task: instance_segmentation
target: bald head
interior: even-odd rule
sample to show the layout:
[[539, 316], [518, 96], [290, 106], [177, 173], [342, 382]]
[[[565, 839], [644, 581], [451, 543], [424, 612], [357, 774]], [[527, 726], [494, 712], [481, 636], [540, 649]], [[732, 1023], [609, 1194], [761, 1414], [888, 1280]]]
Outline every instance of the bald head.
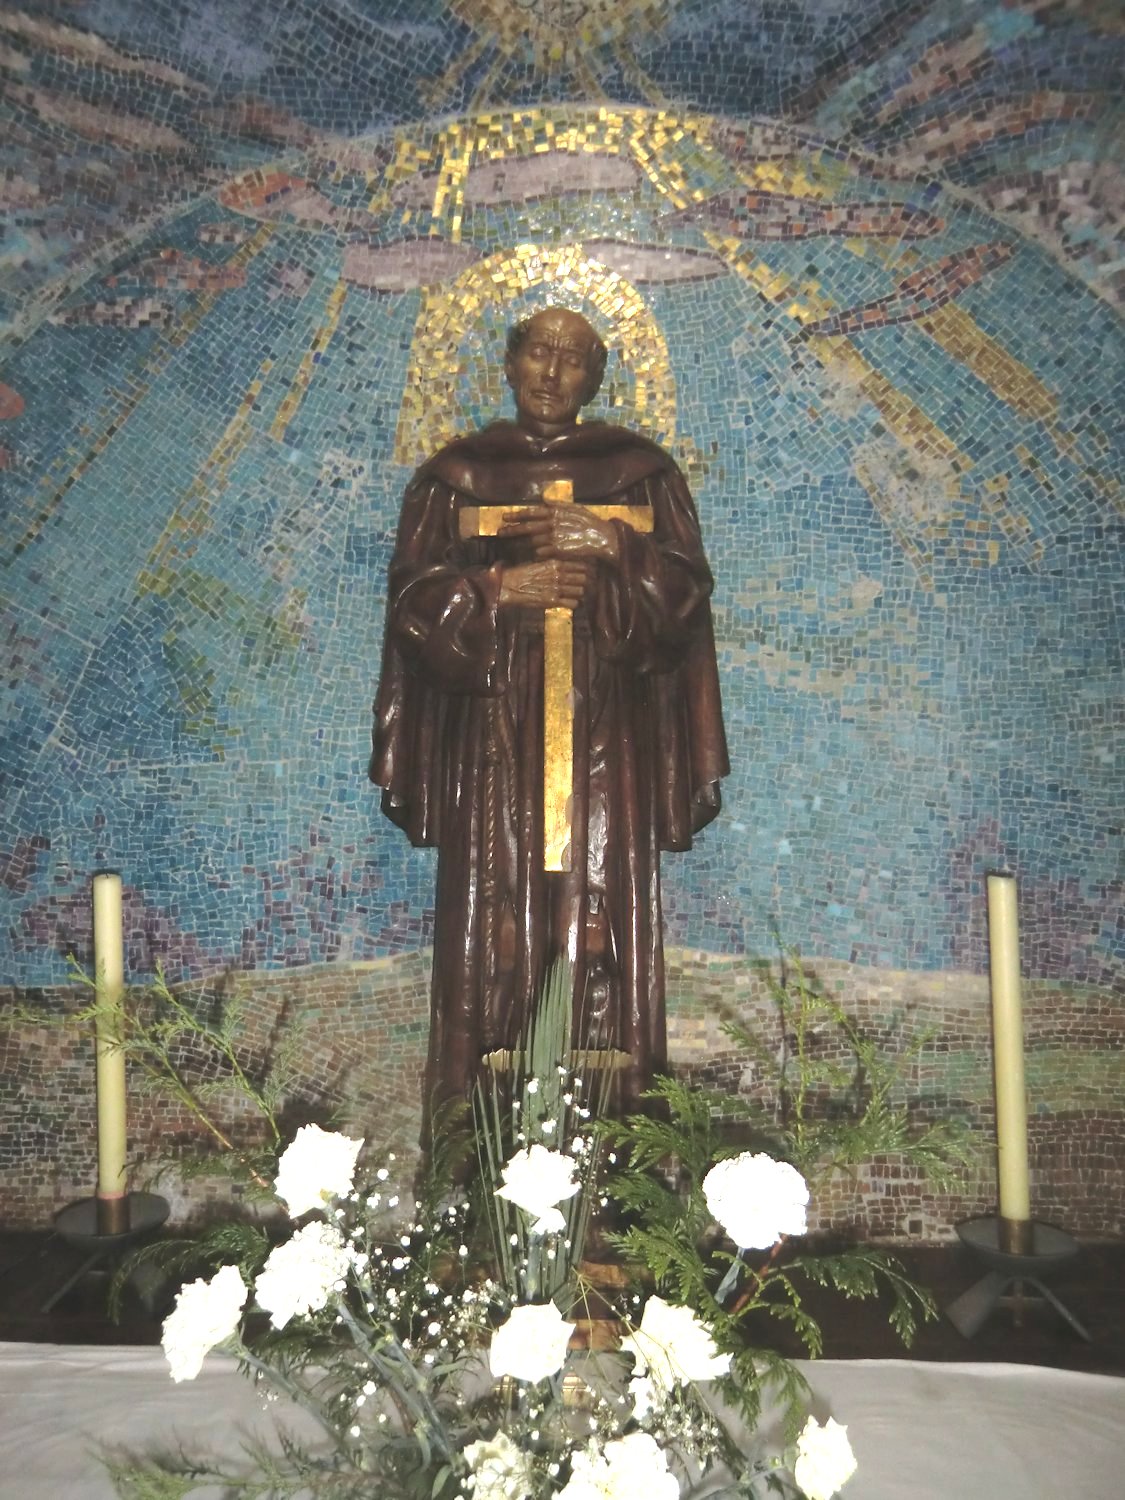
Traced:
[[606, 346], [586, 319], [567, 308], [548, 308], [515, 325], [508, 333], [505, 372], [513, 391], [520, 425], [542, 437], [551, 437], [574, 425], [580, 409], [596, 395], [604, 374], [607, 355]]

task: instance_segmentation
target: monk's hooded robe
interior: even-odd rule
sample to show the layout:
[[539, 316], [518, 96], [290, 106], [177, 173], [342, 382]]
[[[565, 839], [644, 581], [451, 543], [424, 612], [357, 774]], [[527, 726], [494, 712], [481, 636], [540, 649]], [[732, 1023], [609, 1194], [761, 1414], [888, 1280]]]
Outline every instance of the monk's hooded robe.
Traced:
[[[444, 448], [417, 471], [406, 493], [390, 571], [382, 674], [375, 709], [371, 779], [382, 788], [382, 810], [417, 845], [439, 849], [427, 1085], [430, 1105], [469, 1095], [483, 1054], [514, 1045], [553, 957], [571, 952], [588, 1041], [627, 1051], [632, 1063], [620, 1078], [619, 1106], [629, 1106], [667, 1063], [659, 851], [683, 850], [720, 809], [719, 779], [728, 773], [709, 600], [714, 582], [703, 553], [695, 508], [680, 470], [656, 444], [620, 428], [591, 421], [544, 440], [511, 423], [500, 422]], [[576, 503], [650, 506], [654, 528], [647, 536], [616, 519], [619, 563], [600, 563], [574, 618], [574, 795], [569, 873], [545, 875], [543, 866], [543, 612], [499, 604], [503, 566], [533, 559], [523, 538], [461, 538], [460, 509], [541, 502], [545, 485], [569, 478]]]

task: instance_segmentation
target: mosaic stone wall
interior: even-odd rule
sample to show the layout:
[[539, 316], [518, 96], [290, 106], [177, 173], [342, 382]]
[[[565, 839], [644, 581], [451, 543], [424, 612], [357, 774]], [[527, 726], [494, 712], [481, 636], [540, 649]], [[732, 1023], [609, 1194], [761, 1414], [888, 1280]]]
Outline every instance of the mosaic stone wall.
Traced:
[[[985, 977], [866, 968], [836, 960], [808, 964], [818, 984], [902, 1072], [893, 1101], [907, 1103], [916, 1122], [954, 1118], [967, 1128], [977, 1156], [958, 1189], [936, 1194], [897, 1158], [879, 1158], [817, 1190], [810, 1223], [886, 1240], [935, 1241], [951, 1236], [956, 1221], [995, 1209], [996, 1189], [988, 993]], [[287, 1039], [296, 1040], [300, 1066], [282, 1115], [289, 1130], [309, 1119], [333, 1123], [397, 1150], [403, 1163], [416, 1158], [428, 1014], [428, 954], [412, 953], [398, 958], [270, 972], [248, 971], [180, 987], [183, 999], [211, 1010], [220, 999], [239, 1001], [239, 1055], [252, 1076], [261, 1077]], [[1035, 1215], [1088, 1237], [1125, 1234], [1125, 1125], [1120, 1106], [1120, 1061], [1125, 1018], [1112, 996], [1097, 988], [1040, 981], [1027, 985], [1025, 996], [1026, 1065], [1031, 1108], [1028, 1149]], [[0, 1064], [22, 1103], [23, 1125], [0, 1138], [0, 1198], [8, 1225], [43, 1226], [57, 1208], [92, 1191], [95, 1107], [90, 1029], [25, 1024], [0, 1030]], [[674, 1070], [686, 1080], [776, 1105], [762, 1064], [723, 1029], [734, 1022], [755, 1034], [766, 1057], [779, 1057], [784, 1042], [775, 1004], [766, 989], [759, 960], [673, 949], [669, 954], [669, 1041]], [[130, 1074], [130, 1143], [137, 1185], [158, 1158], [200, 1142], [200, 1130], [184, 1112], [146, 1093]], [[174, 1166], [158, 1180], [178, 1222], [230, 1200], [231, 1186], [222, 1178], [184, 1180]], [[235, 1140], [254, 1139], [254, 1118], [235, 1096], [209, 1101], [222, 1128]], [[820, 1026], [809, 1041], [819, 1058], [852, 1067], [855, 1061], [831, 1026]], [[36, 992], [33, 1003], [57, 1021], [85, 998], [71, 987]], [[179, 1063], [190, 1077], [214, 1076], [204, 1057], [182, 1055]]]
[[[129, 971], [194, 981], [230, 972], [301, 997], [326, 964], [364, 1015], [366, 962], [417, 963], [430, 935], [433, 863], [380, 820], [363, 770], [382, 622], [382, 582], [402, 487], [419, 455], [504, 408], [496, 354], [513, 315], [556, 299], [582, 308], [614, 349], [598, 412], [649, 431], [673, 451], [691, 478], [717, 580], [715, 612], [732, 762], [723, 815], [689, 855], [665, 859], [668, 941], [732, 963], [769, 949], [772, 926], [824, 962], [982, 1000], [984, 871], [1006, 863], [1021, 875], [1025, 972], [1036, 982], [1099, 998], [1064, 1007], [1047, 1116], [1074, 1123], [1057, 1201], [1080, 1217], [1122, 1117], [1108, 1085], [1088, 1108], [1087, 1079], [1122, 1075], [1119, 1000], [1125, 956], [1122, 713], [1123, 105], [1125, 26], [1108, 3], [706, 3], [701, 0], [288, 0], [272, 5], [96, 0], [0, 9], [0, 191], [7, 223], [0, 272], [0, 597], [6, 658], [0, 774], [0, 976], [18, 990], [60, 985], [67, 951], [89, 958], [88, 875], [107, 864], [125, 875]], [[64, 1069], [41, 1100], [18, 1071], [4, 1077], [11, 1137], [64, 1148], [78, 1080]], [[980, 1018], [949, 1035], [980, 1039]]]

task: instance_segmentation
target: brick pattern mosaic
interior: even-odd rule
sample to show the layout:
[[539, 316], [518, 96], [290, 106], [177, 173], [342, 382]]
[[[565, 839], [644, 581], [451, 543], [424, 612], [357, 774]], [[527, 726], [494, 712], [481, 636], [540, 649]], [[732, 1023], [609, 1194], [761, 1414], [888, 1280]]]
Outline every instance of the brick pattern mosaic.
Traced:
[[[107, 864], [126, 878], [129, 971], [188, 982], [242, 975], [267, 997], [337, 964], [349, 994], [359, 963], [417, 964], [431, 934], [433, 863], [381, 821], [363, 770], [382, 623], [382, 580], [404, 483], [421, 453], [506, 409], [498, 362], [505, 326], [532, 307], [562, 299], [590, 316], [614, 350], [596, 414], [637, 426], [670, 447], [691, 479], [716, 577], [715, 616], [732, 763], [722, 818], [664, 871], [668, 941], [734, 964], [769, 949], [772, 926], [810, 955], [944, 995], [950, 1034], [985, 961], [983, 872], [1006, 864], [1021, 875], [1024, 970], [1034, 981], [1103, 996], [1095, 1027], [1063, 1030], [1050, 1117], [1074, 1123], [1065, 1151], [1044, 1141], [1076, 1217], [1113, 1156], [1107, 1078], [1124, 1070], [1109, 1018], [1125, 967], [1121, 422], [1125, 391], [1125, 178], [1113, 144], [1122, 123], [1125, 34], [1117, 7], [996, 0], [798, 0], [786, 5], [692, 0], [284, 0], [186, 8], [169, 0], [0, 8], [0, 493], [0, 631], [5, 659], [0, 750], [0, 979], [20, 989], [62, 985], [67, 951], [89, 959], [88, 877]], [[68, 1154], [82, 1132], [63, 1054], [55, 1088], [37, 1096], [18, 1069], [2, 1083], [20, 1135]], [[357, 1013], [344, 1052], [317, 1060], [333, 1087], [371, 1039]]]
[[[806, 960], [807, 970], [867, 1038], [876, 1039], [885, 1057], [900, 1058], [916, 1039], [929, 1038], [918, 1057], [904, 1066], [897, 1102], [906, 1103], [917, 1121], [955, 1119], [966, 1125], [979, 1158], [958, 1192], [934, 1193], [901, 1161], [880, 1158], [858, 1172], [855, 1182], [839, 1176], [817, 1197], [814, 1222], [823, 1227], [859, 1230], [877, 1238], [934, 1240], [951, 1237], [956, 1222], [977, 1213], [995, 1213], [997, 1196], [990, 1008], [987, 978], [963, 973], [941, 974], [875, 969], [828, 960]], [[1125, 1123], [1120, 1088], [1125, 1019], [1117, 997], [1097, 988], [1040, 981], [1024, 986], [1025, 1067], [1028, 1091], [1029, 1151], [1033, 1216], [1091, 1236], [1125, 1233], [1121, 1209], [1125, 1179]], [[775, 1057], [783, 1046], [782, 1028], [757, 962], [689, 953], [673, 954], [669, 969], [670, 1051], [678, 1075], [774, 1105], [761, 1068], [722, 1028], [733, 1021], [754, 1034]], [[819, 1058], [850, 1066], [853, 1059], [828, 1027], [815, 1039]]]
[[[889, 1240], [933, 1241], [951, 1237], [956, 1221], [996, 1210], [995, 1139], [987, 981], [975, 976], [921, 974], [816, 960], [809, 968], [865, 1036], [877, 1037], [889, 1057], [924, 1033], [933, 1033], [917, 1061], [904, 1070], [900, 1096], [918, 1119], [954, 1118], [966, 1123], [980, 1156], [959, 1191], [935, 1194], [896, 1158], [877, 1158], [848, 1179], [836, 1178], [817, 1195], [810, 1223]], [[290, 1129], [311, 1118], [395, 1149], [404, 1162], [416, 1157], [428, 1013], [428, 955], [414, 953], [373, 963], [237, 974], [225, 983], [242, 1004], [241, 1056], [252, 1077], [261, 1074], [285, 1033], [299, 1035], [299, 1072], [282, 1114]], [[1125, 1234], [1125, 1124], [1119, 1068], [1125, 1019], [1113, 998], [1099, 989], [1039, 982], [1024, 994], [1033, 1214], [1088, 1237]], [[22, 1025], [0, 1029], [0, 1062], [11, 1087], [5, 1113], [16, 1125], [0, 1135], [0, 1203], [8, 1225], [39, 1226], [68, 1201], [90, 1195], [95, 1174], [92, 1038], [79, 1031]], [[783, 1042], [758, 961], [673, 949], [669, 955], [669, 1040], [673, 1070], [686, 1080], [772, 1103], [758, 1064], [722, 1030], [725, 1023], [739, 1021], [772, 1054]], [[134, 1075], [130, 1084], [130, 1152], [141, 1162], [199, 1136], [183, 1113], [144, 1095]], [[229, 1199], [229, 1186], [222, 1179], [183, 1182], [173, 1170], [159, 1183], [180, 1222]], [[227, 1101], [219, 1110], [223, 1128], [237, 1138], [252, 1138], [249, 1112]], [[35, 1003], [57, 1016], [76, 1004], [75, 990], [62, 987], [38, 993]], [[187, 985], [181, 995], [211, 1005], [225, 986]], [[829, 1031], [818, 1039], [823, 1056], [848, 1061]]]

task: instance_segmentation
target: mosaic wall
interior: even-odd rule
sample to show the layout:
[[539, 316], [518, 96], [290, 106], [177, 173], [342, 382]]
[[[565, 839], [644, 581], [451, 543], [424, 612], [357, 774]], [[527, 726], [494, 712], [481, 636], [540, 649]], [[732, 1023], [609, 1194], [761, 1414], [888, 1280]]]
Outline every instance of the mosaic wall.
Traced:
[[[189, 981], [232, 971], [301, 997], [331, 963], [334, 986], [368, 962], [418, 963], [430, 935], [433, 863], [381, 819], [364, 771], [382, 622], [382, 583], [403, 485], [421, 454], [505, 408], [497, 357], [512, 317], [556, 299], [585, 310], [614, 350], [596, 414], [638, 426], [670, 447], [691, 479], [717, 581], [715, 617], [733, 770], [722, 816], [690, 853], [664, 860], [668, 943], [731, 963], [768, 949], [773, 925], [810, 955], [904, 976], [979, 976], [984, 960], [983, 872], [1004, 864], [1020, 872], [1026, 973], [1104, 1001], [1061, 999], [1059, 1025], [1075, 1049], [1074, 1093], [1052, 1092], [1049, 1114], [1081, 1111], [1083, 1069], [1121, 1067], [1118, 995], [1125, 966], [1122, 739], [1125, 176], [1121, 162], [1125, 25], [1114, 3], [755, 3], [751, 0], [228, 0], [92, 0], [0, 9], [0, 190], [7, 222], [0, 271], [0, 593], [6, 660], [0, 778], [0, 978], [18, 989], [60, 985], [68, 950], [89, 958], [88, 875], [106, 864], [125, 876], [129, 970]], [[1121, 1147], [1099, 1098], [1099, 1121], [1073, 1172]], [[16, 1136], [51, 1141], [12, 1091]]]
[[[404, 1164], [416, 1158], [428, 1024], [429, 956], [415, 952], [388, 959], [298, 969], [242, 971], [182, 986], [181, 997], [216, 1017], [220, 1005], [238, 1005], [238, 1051], [251, 1076], [259, 1078], [296, 1052], [299, 1076], [288, 1091], [282, 1121], [288, 1134], [311, 1117], [394, 1149]], [[811, 1208], [811, 1225], [899, 1242], [949, 1239], [958, 1220], [995, 1209], [994, 1119], [987, 978], [975, 975], [866, 968], [842, 961], [820, 960], [807, 964], [815, 981], [899, 1072], [892, 1103], [906, 1103], [915, 1122], [956, 1118], [980, 1147], [959, 1185], [938, 1194], [898, 1158], [879, 1158], [818, 1188]], [[1125, 1011], [1106, 990], [1049, 981], [1028, 982], [1024, 994], [1026, 1069], [1031, 1100], [1028, 1151], [1035, 1215], [1087, 1237], [1125, 1234], [1125, 1163], [1120, 1058], [1125, 1039]], [[0, 1134], [0, 1197], [5, 1225], [42, 1227], [56, 1208], [90, 1193], [96, 1114], [87, 1028], [25, 1023], [0, 1030], [0, 1072], [19, 1101], [20, 1127]], [[672, 954], [668, 970], [669, 1046], [676, 1073], [705, 1087], [744, 1094], [773, 1110], [779, 1095], [761, 1060], [782, 1055], [782, 1029], [758, 959], [680, 952]], [[156, 1165], [209, 1142], [183, 1109], [133, 1087], [129, 1123], [133, 1186], [149, 1185]], [[188, 1180], [173, 1163], [155, 1184], [170, 1201], [173, 1219], [181, 1223], [230, 1200], [230, 1183], [221, 1177]], [[234, 1094], [209, 1095], [211, 1115], [240, 1144], [261, 1136], [260, 1123]], [[854, 1058], [831, 1025], [816, 1024], [807, 1043], [816, 1059], [854, 1071]], [[33, 1003], [59, 1021], [82, 997], [64, 987], [35, 993]], [[185, 1047], [176, 1056], [185, 1077], [215, 1078], [215, 1059]], [[759, 1055], [733, 1040], [725, 1028], [734, 1022], [757, 1036]]]

